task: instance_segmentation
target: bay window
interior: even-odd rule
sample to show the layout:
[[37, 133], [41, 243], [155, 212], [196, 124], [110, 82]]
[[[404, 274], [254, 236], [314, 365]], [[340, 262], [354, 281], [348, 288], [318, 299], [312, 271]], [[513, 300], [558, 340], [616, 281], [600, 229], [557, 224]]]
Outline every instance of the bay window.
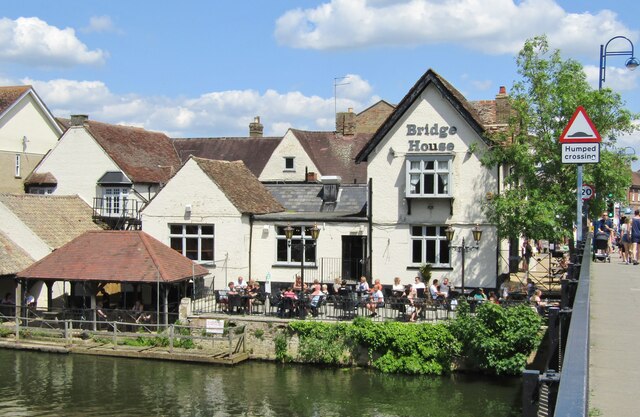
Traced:
[[406, 160], [406, 197], [452, 197], [451, 185], [452, 173], [452, 160], [451, 156], [435, 156], [431, 157], [413, 157]]

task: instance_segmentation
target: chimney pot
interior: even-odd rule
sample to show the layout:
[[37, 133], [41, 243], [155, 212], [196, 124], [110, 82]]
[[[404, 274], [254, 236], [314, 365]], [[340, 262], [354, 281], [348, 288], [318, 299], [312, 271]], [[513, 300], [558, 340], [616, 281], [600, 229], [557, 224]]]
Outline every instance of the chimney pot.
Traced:
[[502, 95], [506, 95], [506, 87], [504, 86], [500, 86], [499, 90], [499, 94]]
[[262, 137], [264, 128], [262, 124], [260, 122], [260, 118], [259, 116], [255, 116], [253, 122], [249, 124], [249, 136], [252, 137]]

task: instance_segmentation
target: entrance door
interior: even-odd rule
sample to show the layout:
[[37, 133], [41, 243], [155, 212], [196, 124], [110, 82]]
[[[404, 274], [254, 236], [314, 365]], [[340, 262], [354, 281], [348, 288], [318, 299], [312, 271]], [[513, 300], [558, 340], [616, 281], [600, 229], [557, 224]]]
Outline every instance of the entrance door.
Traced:
[[366, 267], [366, 249], [367, 245], [366, 236], [358, 236], [346, 235], [342, 237], [342, 278], [349, 280], [357, 280], [361, 275], [365, 275]]

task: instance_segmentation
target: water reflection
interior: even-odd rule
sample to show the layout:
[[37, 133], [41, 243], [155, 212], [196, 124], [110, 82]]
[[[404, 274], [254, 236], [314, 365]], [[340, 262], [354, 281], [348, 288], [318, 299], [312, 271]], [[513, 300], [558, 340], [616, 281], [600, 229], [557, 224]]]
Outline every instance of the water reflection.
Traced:
[[150, 416], [416, 416], [518, 416], [519, 380], [496, 380], [458, 375], [444, 378], [412, 377], [380, 374], [374, 371], [327, 369], [309, 367], [276, 365], [269, 363], [249, 363], [230, 368], [213, 366], [74, 355], [61, 355], [5, 350], [0, 350], [0, 361], [3, 369], [0, 380], [0, 415], [23, 416], [54, 415], [77, 416], [102, 416], [125, 415]]

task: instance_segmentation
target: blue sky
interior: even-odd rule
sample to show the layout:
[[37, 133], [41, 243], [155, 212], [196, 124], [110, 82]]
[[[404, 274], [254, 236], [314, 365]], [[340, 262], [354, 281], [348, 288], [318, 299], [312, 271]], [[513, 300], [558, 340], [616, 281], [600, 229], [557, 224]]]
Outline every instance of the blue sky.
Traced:
[[[178, 137], [246, 136], [253, 116], [260, 116], [267, 135], [283, 135], [288, 127], [313, 130], [332, 130], [334, 123], [334, 104], [340, 112], [352, 106], [357, 113], [380, 99], [396, 104], [429, 67], [441, 74], [470, 100], [492, 99], [502, 84], [509, 88], [517, 78], [515, 56], [527, 38], [546, 33], [553, 48], [581, 62], [593, 87], [597, 86], [600, 44], [621, 34], [640, 46], [639, 26], [640, 6], [630, 1], [596, 1], [524, 0], [335, 0], [275, 1], [253, 0], [219, 1], [139, 1], [23, 0], [4, 3], [0, 14], [0, 85], [30, 83], [57, 117], [81, 112], [96, 120], [142, 126]], [[639, 72], [624, 69], [624, 57], [609, 57], [605, 85], [621, 93], [632, 111], [640, 113]], [[621, 139], [621, 145], [635, 147], [640, 135]], [[626, 48], [628, 43], [611, 44], [609, 51]], [[334, 103], [334, 82], [338, 79], [337, 99]]]

